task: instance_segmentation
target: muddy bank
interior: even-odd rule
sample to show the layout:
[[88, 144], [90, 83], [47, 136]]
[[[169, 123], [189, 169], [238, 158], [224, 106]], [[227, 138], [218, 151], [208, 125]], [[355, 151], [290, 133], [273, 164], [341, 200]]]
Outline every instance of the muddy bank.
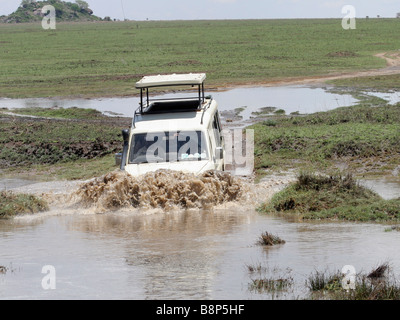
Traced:
[[131, 119], [123, 118], [102, 117], [93, 119], [63, 119], [33, 118], [29, 116], [15, 116], [8, 114], [0, 113], [0, 130], [2, 133], [0, 140], [1, 149], [0, 152], [0, 168], [20, 167], [41, 164], [53, 164], [84, 159], [91, 159], [100, 158], [120, 150], [122, 143], [121, 130], [129, 125]]

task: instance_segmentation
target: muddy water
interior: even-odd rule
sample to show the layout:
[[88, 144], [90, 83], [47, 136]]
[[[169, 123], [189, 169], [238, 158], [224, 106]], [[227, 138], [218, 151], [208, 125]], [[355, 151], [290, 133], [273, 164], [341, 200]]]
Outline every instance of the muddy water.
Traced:
[[[232, 183], [244, 194], [237, 194], [235, 199], [227, 198], [210, 208], [196, 207], [189, 209], [181, 206], [168, 210], [146, 206], [118, 206], [99, 213], [96, 201], [86, 206], [76, 205], [78, 200], [87, 199], [79, 191], [63, 195], [52, 203], [52, 210], [35, 216], [24, 216], [8, 221], [0, 221], [0, 265], [6, 267], [7, 271], [0, 275], [0, 299], [294, 299], [307, 297], [306, 280], [315, 270], [336, 272], [346, 265], [353, 265], [358, 272], [369, 272], [380, 263], [389, 262], [395, 274], [400, 275], [400, 257], [398, 253], [400, 233], [396, 231], [386, 232], [387, 225], [364, 223], [307, 223], [287, 220], [257, 213], [255, 209], [261, 201], [267, 199], [291, 180], [291, 176], [274, 176], [266, 179], [257, 185], [246, 179]], [[286, 291], [271, 293], [253, 291], [250, 286], [252, 279], [265, 278], [272, 279], [289, 278], [294, 280]], [[86, 190], [85, 194], [98, 199], [108, 199], [109, 203], [116, 203], [112, 199], [102, 196], [109, 185], [102, 180], [88, 181], [75, 190]], [[255, 244], [259, 237], [265, 230], [286, 240], [285, 244], [267, 248]], [[42, 273], [42, 268], [48, 265], [54, 266], [56, 289], [44, 290], [41, 283], [46, 274]], [[225, 177], [213, 177], [215, 183], [204, 187], [214, 189]], [[261, 266], [261, 272], [249, 272], [248, 266]], [[111, 185], [116, 188], [121, 195], [121, 186]], [[130, 182], [127, 190], [133, 190]]]
[[[2, 180], [0, 188], [30, 193], [45, 194], [54, 201], [50, 211], [33, 216], [24, 216], [8, 221], [0, 221], [0, 265], [5, 272], [0, 273], [0, 299], [292, 299], [308, 297], [305, 280], [316, 270], [339, 270], [345, 265], [353, 265], [358, 272], [368, 272], [382, 262], [389, 262], [395, 274], [400, 275], [400, 257], [398, 253], [399, 231], [385, 232], [387, 225], [364, 223], [316, 223], [292, 221], [257, 213], [255, 208], [291, 180], [292, 176], [280, 177], [273, 176], [256, 185], [247, 179], [239, 182], [220, 179], [210, 181], [190, 180], [195, 193], [188, 192], [178, 183], [169, 185], [170, 197], [151, 188], [155, 184], [149, 179], [142, 181], [102, 179], [83, 183], [35, 183], [31, 181], [14, 179]], [[288, 101], [297, 101], [299, 105], [291, 106], [283, 102], [285, 94], [284, 90], [277, 104], [269, 103], [271, 95], [266, 95], [269, 89], [230, 90], [226, 97], [223, 92], [212, 93], [225, 111], [245, 106], [256, 105], [241, 112], [242, 120], [249, 119], [258, 108], [271, 106], [284, 109], [287, 113], [297, 111], [304, 113], [326, 110], [344, 105], [350, 105], [353, 101], [333, 99], [328, 103], [312, 104], [309, 100], [300, 104], [299, 94], [314, 98], [321, 92], [310, 88], [295, 87], [286, 97]], [[107, 99], [101, 100], [55, 101], [0, 100], [0, 105], [8, 108], [32, 106], [87, 107], [129, 115], [138, 102], [130, 99]], [[250, 286], [252, 279], [265, 278], [272, 279], [291, 278], [293, 282], [286, 291], [273, 293], [253, 291]], [[260, 234], [267, 231], [285, 239], [285, 244], [269, 248], [261, 247], [255, 244]], [[399, 184], [389, 185], [385, 182], [380, 183], [365, 182], [388, 198], [396, 197]], [[48, 265], [54, 266], [56, 289], [46, 290], [41, 286], [45, 275], [42, 268]], [[132, 202], [126, 201], [139, 192], [149, 195]], [[260, 266], [260, 272], [249, 272], [248, 266]], [[187, 184], [187, 177], [173, 178]], [[313, 109], [312, 105], [319, 105], [318, 110]], [[306, 104], [310, 109], [300, 109]], [[255, 97], [257, 104], [251, 102]]]
[[[316, 270], [339, 270], [345, 265], [354, 265], [357, 271], [368, 272], [382, 262], [389, 261], [395, 272], [399, 273], [400, 259], [398, 254], [399, 232], [384, 232], [384, 226], [371, 224], [333, 223], [292, 223], [281, 219], [258, 215], [254, 210], [233, 210], [175, 212], [168, 214], [145, 214], [111, 213], [100, 215], [82, 215], [77, 212], [70, 215], [54, 212], [61, 216], [49, 216], [38, 219], [19, 219], [13, 222], [1, 222], [0, 227], [1, 264], [9, 268], [6, 274], [0, 275], [0, 298], [5, 299], [267, 299], [271, 298], [292, 299], [308, 296], [304, 284], [309, 275]], [[273, 279], [291, 277], [294, 281], [291, 287], [277, 296], [251, 291], [249, 285], [252, 279], [260, 278], [257, 273], [249, 273], [247, 265], [262, 265], [265, 270], [261, 276]], [[266, 230], [279, 235], [286, 243], [278, 247], [264, 248], [255, 245], [258, 236]], [[44, 276], [41, 272], [44, 265], [53, 265], [56, 271], [56, 290], [45, 290], [40, 286]]]
[[387, 200], [390, 199], [399, 198], [400, 196], [400, 179], [398, 178], [393, 177], [391, 178], [383, 178], [369, 179], [365, 179], [360, 181], [360, 184], [374, 191], [379, 194], [382, 198]]

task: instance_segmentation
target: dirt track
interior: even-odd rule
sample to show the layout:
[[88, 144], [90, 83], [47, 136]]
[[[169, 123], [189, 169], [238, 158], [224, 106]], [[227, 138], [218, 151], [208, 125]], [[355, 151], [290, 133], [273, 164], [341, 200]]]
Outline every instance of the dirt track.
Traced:
[[322, 85], [325, 81], [332, 80], [354, 78], [360, 77], [377, 76], [382, 76], [389, 75], [400, 74], [400, 51], [396, 52], [387, 52], [379, 53], [373, 56], [380, 58], [385, 59], [387, 63], [387, 67], [380, 69], [375, 69], [366, 71], [362, 71], [343, 73], [338, 73], [321, 76], [316, 76], [296, 78], [290, 78], [282, 80], [275, 80], [263, 82], [251, 83], [240, 84], [240, 86], [253, 86], [257, 85], [268, 86], [268, 87], [273, 86], [298, 85]]

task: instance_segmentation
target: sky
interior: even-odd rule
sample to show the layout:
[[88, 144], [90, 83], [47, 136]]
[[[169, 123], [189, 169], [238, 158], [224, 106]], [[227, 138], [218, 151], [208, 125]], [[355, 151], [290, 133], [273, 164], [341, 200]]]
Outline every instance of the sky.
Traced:
[[[194, 0], [113, 0], [86, 0], [96, 16], [103, 17], [108, 16], [114, 19], [147, 20], [186, 20], [209, 19], [271, 19], [294, 18], [342, 18], [346, 16], [341, 9], [346, 5], [352, 5], [355, 9], [357, 18], [372, 17], [396, 17], [396, 13], [400, 11], [400, 0]], [[0, 0], [0, 15], [6, 15], [16, 10], [22, 0]], [[70, 2], [76, 2], [73, 0], [66, 0]]]

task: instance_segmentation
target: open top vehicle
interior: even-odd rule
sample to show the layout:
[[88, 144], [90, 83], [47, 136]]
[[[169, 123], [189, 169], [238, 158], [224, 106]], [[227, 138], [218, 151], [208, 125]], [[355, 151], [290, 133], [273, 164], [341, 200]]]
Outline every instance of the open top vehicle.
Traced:
[[[204, 96], [204, 82], [207, 74], [201, 73], [196, 74], [178, 74], [146, 76], [136, 83], [136, 88], [140, 89], [140, 105], [134, 113], [130, 130], [123, 130], [124, 146], [121, 161], [121, 169], [134, 176], [140, 175], [160, 169], [167, 169], [200, 174], [209, 170], [224, 170], [224, 142], [217, 102], [210, 96]], [[195, 96], [188, 96], [183, 97], [178, 93], [173, 99], [166, 96], [152, 98], [149, 93], [149, 89], [169, 86], [181, 87], [185, 86], [196, 87]], [[193, 95], [193, 89], [189, 93]], [[189, 95], [188, 91], [183, 95]]]

